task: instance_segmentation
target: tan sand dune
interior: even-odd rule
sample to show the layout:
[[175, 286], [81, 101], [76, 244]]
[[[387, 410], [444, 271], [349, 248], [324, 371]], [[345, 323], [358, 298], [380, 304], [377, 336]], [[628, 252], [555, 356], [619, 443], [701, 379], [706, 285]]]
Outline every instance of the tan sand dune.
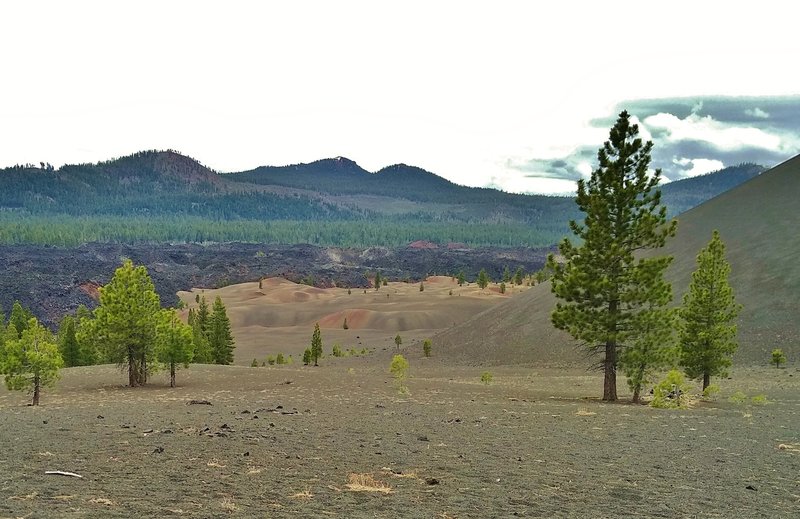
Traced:
[[[454, 326], [523, 291], [525, 287], [511, 287], [506, 294], [500, 294], [498, 285], [491, 285], [483, 290], [474, 285], [459, 286], [452, 277], [436, 276], [425, 279], [422, 292], [419, 283], [392, 282], [378, 289], [354, 289], [338, 288], [323, 289], [297, 284], [281, 278], [271, 278], [256, 282], [233, 285], [218, 289], [194, 289], [190, 292], [179, 292], [179, 297], [191, 308], [197, 308], [196, 296], [201, 295], [211, 304], [217, 296], [221, 297], [226, 307], [236, 342], [236, 363], [248, 363], [253, 359], [281, 353], [299, 355], [308, 346], [315, 322], [322, 328], [324, 348], [329, 348], [335, 342], [345, 347], [372, 348], [394, 347], [393, 338], [399, 333], [407, 345]], [[346, 317], [348, 326], [346, 331], [343, 326]]]

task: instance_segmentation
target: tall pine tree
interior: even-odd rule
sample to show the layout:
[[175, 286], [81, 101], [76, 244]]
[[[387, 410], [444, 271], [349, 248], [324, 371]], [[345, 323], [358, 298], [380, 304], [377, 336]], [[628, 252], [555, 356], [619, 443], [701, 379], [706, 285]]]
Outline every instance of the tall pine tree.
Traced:
[[598, 153], [599, 165], [588, 181], [579, 180], [576, 203], [585, 215], [584, 223], [571, 221], [570, 226], [580, 243], [575, 245], [566, 237], [558, 247], [565, 261], [558, 263], [551, 255], [547, 265], [553, 270], [552, 291], [559, 300], [551, 317], [555, 327], [566, 331], [586, 346], [591, 352], [604, 355], [599, 365], [604, 372], [603, 400], [617, 401], [616, 380], [619, 350], [643, 332], [638, 314], [644, 310], [663, 307], [671, 301], [671, 287], [662, 277], [672, 258], [668, 257], [636, 258], [635, 252], [662, 247], [668, 237], [675, 234], [676, 222], [667, 223], [666, 207], [661, 204], [661, 194], [657, 187], [660, 177], [660, 169], [648, 176], [653, 142], [644, 143], [638, 136], [638, 126], [631, 123], [629, 114], [623, 111], [610, 131], [610, 136]]
[[731, 358], [738, 346], [736, 340], [737, 328], [734, 322], [741, 309], [740, 305], [735, 302], [733, 291], [729, 283], [730, 266], [725, 257], [725, 248], [718, 231], [715, 230], [707, 247], [701, 250], [697, 258], [697, 269], [692, 275], [692, 279], [680, 310], [681, 323], [679, 337], [679, 342], [681, 353], [680, 363], [689, 378], [696, 379], [702, 378], [704, 391], [709, 385], [711, 376], [726, 376], [728, 368], [732, 362]]
[[318, 366], [318, 360], [322, 355], [323, 347], [320, 328], [318, 323], [316, 323], [312, 337], [311, 345], [310, 350], [310, 360], [313, 360], [314, 366]]
[[176, 384], [176, 369], [181, 365], [187, 367], [192, 360], [194, 347], [191, 327], [179, 320], [175, 309], [162, 310], [157, 327], [156, 342], [156, 357], [170, 369], [170, 386], [174, 388]]
[[[104, 344], [106, 358], [128, 370], [129, 386], [134, 387], [145, 384], [149, 373], [149, 364], [153, 360], [156, 326], [160, 310], [160, 299], [144, 266], [135, 267], [130, 260], [126, 260], [121, 267], [117, 269], [111, 281], [100, 289], [100, 304], [94, 311], [95, 319], [85, 323], [92, 330], [86, 332], [98, 344]], [[80, 326], [84, 326], [84, 319]]]
[[59, 325], [57, 340], [59, 348], [65, 367], [81, 366], [81, 353], [79, 343], [76, 336], [76, 325], [74, 317], [67, 315], [62, 320]]
[[233, 351], [235, 347], [235, 343], [231, 331], [230, 322], [224, 305], [220, 297], [217, 295], [212, 308], [212, 312], [209, 318], [208, 331], [208, 339], [213, 361], [213, 363], [227, 365], [232, 363], [234, 359]]

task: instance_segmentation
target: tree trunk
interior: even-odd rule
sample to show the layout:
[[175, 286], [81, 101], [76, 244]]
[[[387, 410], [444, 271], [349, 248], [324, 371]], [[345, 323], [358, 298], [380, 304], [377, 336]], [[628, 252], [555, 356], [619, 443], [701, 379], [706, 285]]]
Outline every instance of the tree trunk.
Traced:
[[706, 371], [703, 376], [703, 386], [702, 388], [704, 392], [710, 384], [710, 374]]
[[616, 341], [607, 341], [606, 346], [605, 357], [603, 365], [604, 373], [604, 383], [603, 400], [606, 401], [612, 402], [617, 400], [616, 373]]
[[138, 381], [136, 365], [135, 359], [133, 353], [129, 351], [128, 355], [129, 387], [138, 387]]
[[641, 387], [637, 386], [634, 390], [632, 398], [632, 403], [636, 404], [640, 403], [640, 393]]
[[34, 390], [32, 406], [39, 406], [40, 394], [40, 377], [37, 372], [34, 376]]
[[170, 384], [173, 389], [175, 387], [176, 375], [175, 363], [173, 361], [170, 365]]

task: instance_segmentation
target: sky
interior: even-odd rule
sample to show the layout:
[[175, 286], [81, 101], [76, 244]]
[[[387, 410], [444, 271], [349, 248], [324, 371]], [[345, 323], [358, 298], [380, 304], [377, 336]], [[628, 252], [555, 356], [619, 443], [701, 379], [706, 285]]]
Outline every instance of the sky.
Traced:
[[617, 1], [613, 2], [327, 1], [204, 2], [200, 1], [44, 1], [0, 2], [0, 166], [46, 162], [53, 164], [95, 162], [148, 149], [175, 149], [221, 172], [248, 170], [261, 165], [286, 165], [339, 156], [349, 157], [371, 172], [398, 162], [419, 166], [459, 184], [494, 187], [513, 192], [567, 193], [596, 166], [596, 155], [618, 113], [626, 108], [640, 125], [642, 137], [654, 140], [653, 164], [671, 181], [746, 161], [772, 166], [800, 152], [800, 75], [795, 67], [800, 50], [794, 13], [785, 2], [661, 2]]

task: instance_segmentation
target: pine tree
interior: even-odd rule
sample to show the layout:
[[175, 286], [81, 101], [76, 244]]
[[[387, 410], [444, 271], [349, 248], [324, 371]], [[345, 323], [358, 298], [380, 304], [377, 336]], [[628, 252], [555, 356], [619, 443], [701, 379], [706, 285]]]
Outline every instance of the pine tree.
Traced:
[[199, 323], [201, 329], [208, 337], [209, 333], [210, 317], [210, 312], [208, 304], [204, 295], [199, 300], [199, 305], [197, 310], [195, 314], [195, 318]]
[[227, 365], [232, 363], [234, 359], [233, 351], [235, 347], [235, 343], [231, 332], [230, 323], [225, 307], [220, 297], [218, 295], [214, 302], [211, 315], [209, 318], [208, 333], [208, 337], [213, 361], [217, 364]]
[[737, 349], [735, 320], [742, 307], [735, 302], [733, 291], [729, 283], [730, 265], [725, 259], [725, 248], [718, 231], [715, 230], [707, 247], [701, 250], [697, 258], [697, 266], [680, 310], [681, 323], [679, 335], [679, 341], [681, 352], [680, 364], [689, 378], [694, 379], [703, 378], [703, 391], [709, 386], [711, 376], [727, 376], [727, 369], [731, 364], [731, 358]]
[[323, 347], [320, 328], [318, 323], [316, 323], [312, 338], [310, 350], [310, 357], [309, 361], [313, 360], [314, 366], [318, 366], [318, 361], [321, 356], [323, 351]]
[[505, 265], [504, 270], [502, 276], [502, 282], [507, 283], [511, 281], [511, 274], [509, 268]]
[[524, 276], [524, 271], [523, 267], [518, 267], [514, 275], [514, 284], [517, 285], [522, 285]]
[[463, 286], [466, 281], [465, 273], [463, 269], [458, 272], [457, 277], [457, 281], [459, 286]]
[[312, 349], [308, 348], [304, 350], [304, 351], [302, 359], [303, 364], [306, 366], [310, 364], [312, 356], [311, 350]]
[[627, 383], [633, 394], [632, 401], [639, 404], [642, 389], [648, 385], [655, 382], [652, 378], [655, 373], [674, 366], [677, 359], [677, 351], [674, 334], [675, 321], [675, 310], [653, 306], [648, 310], [640, 312], [635, 318], [636, 324], [634, 328], [641, 331], [619, 354], [619, 364], [627, 379]]
[[376, 292], [381, 287], [382, 281], [381, 277], [380, 272], [376, 271], [374, 282]]
[[34, 315], [27, 309], [23, 307], [20, 301], [16, 300], [13, 304], [12, 311], [9, 318], [9, 323], [14, 325], [20, 338], [21, 338], [28, 325], [29, 321]]
[[482, 289], [485, 289], [491, 281], [485, 269], [481, 269], [478, 276], [477, 281], [478, 286]]
[[209, 364], [213, 363], [213, 358], [208, 338], [202, 329], [198, 318], [194, 318], [191, 325], [192, 330], [193, 346], [193, 362], [200, 364]]
[[174, 388], [176, 384], [176, 368], [181, 365], [187, 368], [193, 357], [194, 346], [192, 328], [180, 321], [174, 309], [161, 310], [156, 335], [156, 356], [158, 360], [168, 366], [170, 371], [170, 386]]
[[396, 343], [396, 347], [399, 351], [399, 348], [403, 341], [402, 342], [402, 338], [399, 333], [398, 333], [394, 339], [395, 345]]
[[643, 143], [638, 136], [638, 126], [630, 123], [628, 112], [623, 111], [610, 131], [610, 138], [598, 152], [599, 165], [588, 181], [578, 180], [577, 205], [586, 216], [583, 223], [571, 221], [569, 225], [581, 244], [576, 246], [566, 237], [558, 247], [565, 262], [557, 262], [551, 255], [547, 265], [553, 272], [552, 291], [559, 300], [552, 315], [552, 322], [556, 328], [564, 330], [580, 341], [593, 353], [604, 354], [600, 365], [604, 373], [603, 400], [617, 401], [616, 379], [619, 350], [642, 334], [637, 317], [641, 311], [665, 307], [671, 300], [671, 287], [662, 277], [672, 257], [635, 258], [634, 254], [639, 251], [661, 248], [675, 232], [676, 222], [667, 223], [666, 207], [661, 204], [661, 194], [657, 187], [660, 177], [660, 169], [648, 176], [651, 158], [652, 142]]
[[129, 387], [135, 387], [145, 384], [149, 374], [149, 365], [153, 359], [157, 319], [160, 312], [160, 299], [144, 266], [135, 267], [130, 260], [126, 260], [122, 266], [116, 270], [112, 280], [105, 286], [100, 289], [100, 304], [95, 310], [89, 334], [97, 344], [104, 344], [106, 359], [128, 369]]
[[[33, 394], [32, 406], [39, 405], [41, 388], [54, 385], [59, 376], [58, 370], [64, 365], [54, 338], [51, 333], [34, 318], [30, 318], [26, 325], [21, 337], [6, 342], [2, 372], [5, 376], [5, 382], [8, 390], [32, 390]], [[16, 325], [10, 325], [9, 328], [16, 328]]]
[[80, 346], [77, 339], [75, 318], [67, 314], [62, 320], [59, 326], [58, 335], [57, 339], [59, 348], [65, 367], [72, 367], [82, 365], [81, 360], [81, 355]]

